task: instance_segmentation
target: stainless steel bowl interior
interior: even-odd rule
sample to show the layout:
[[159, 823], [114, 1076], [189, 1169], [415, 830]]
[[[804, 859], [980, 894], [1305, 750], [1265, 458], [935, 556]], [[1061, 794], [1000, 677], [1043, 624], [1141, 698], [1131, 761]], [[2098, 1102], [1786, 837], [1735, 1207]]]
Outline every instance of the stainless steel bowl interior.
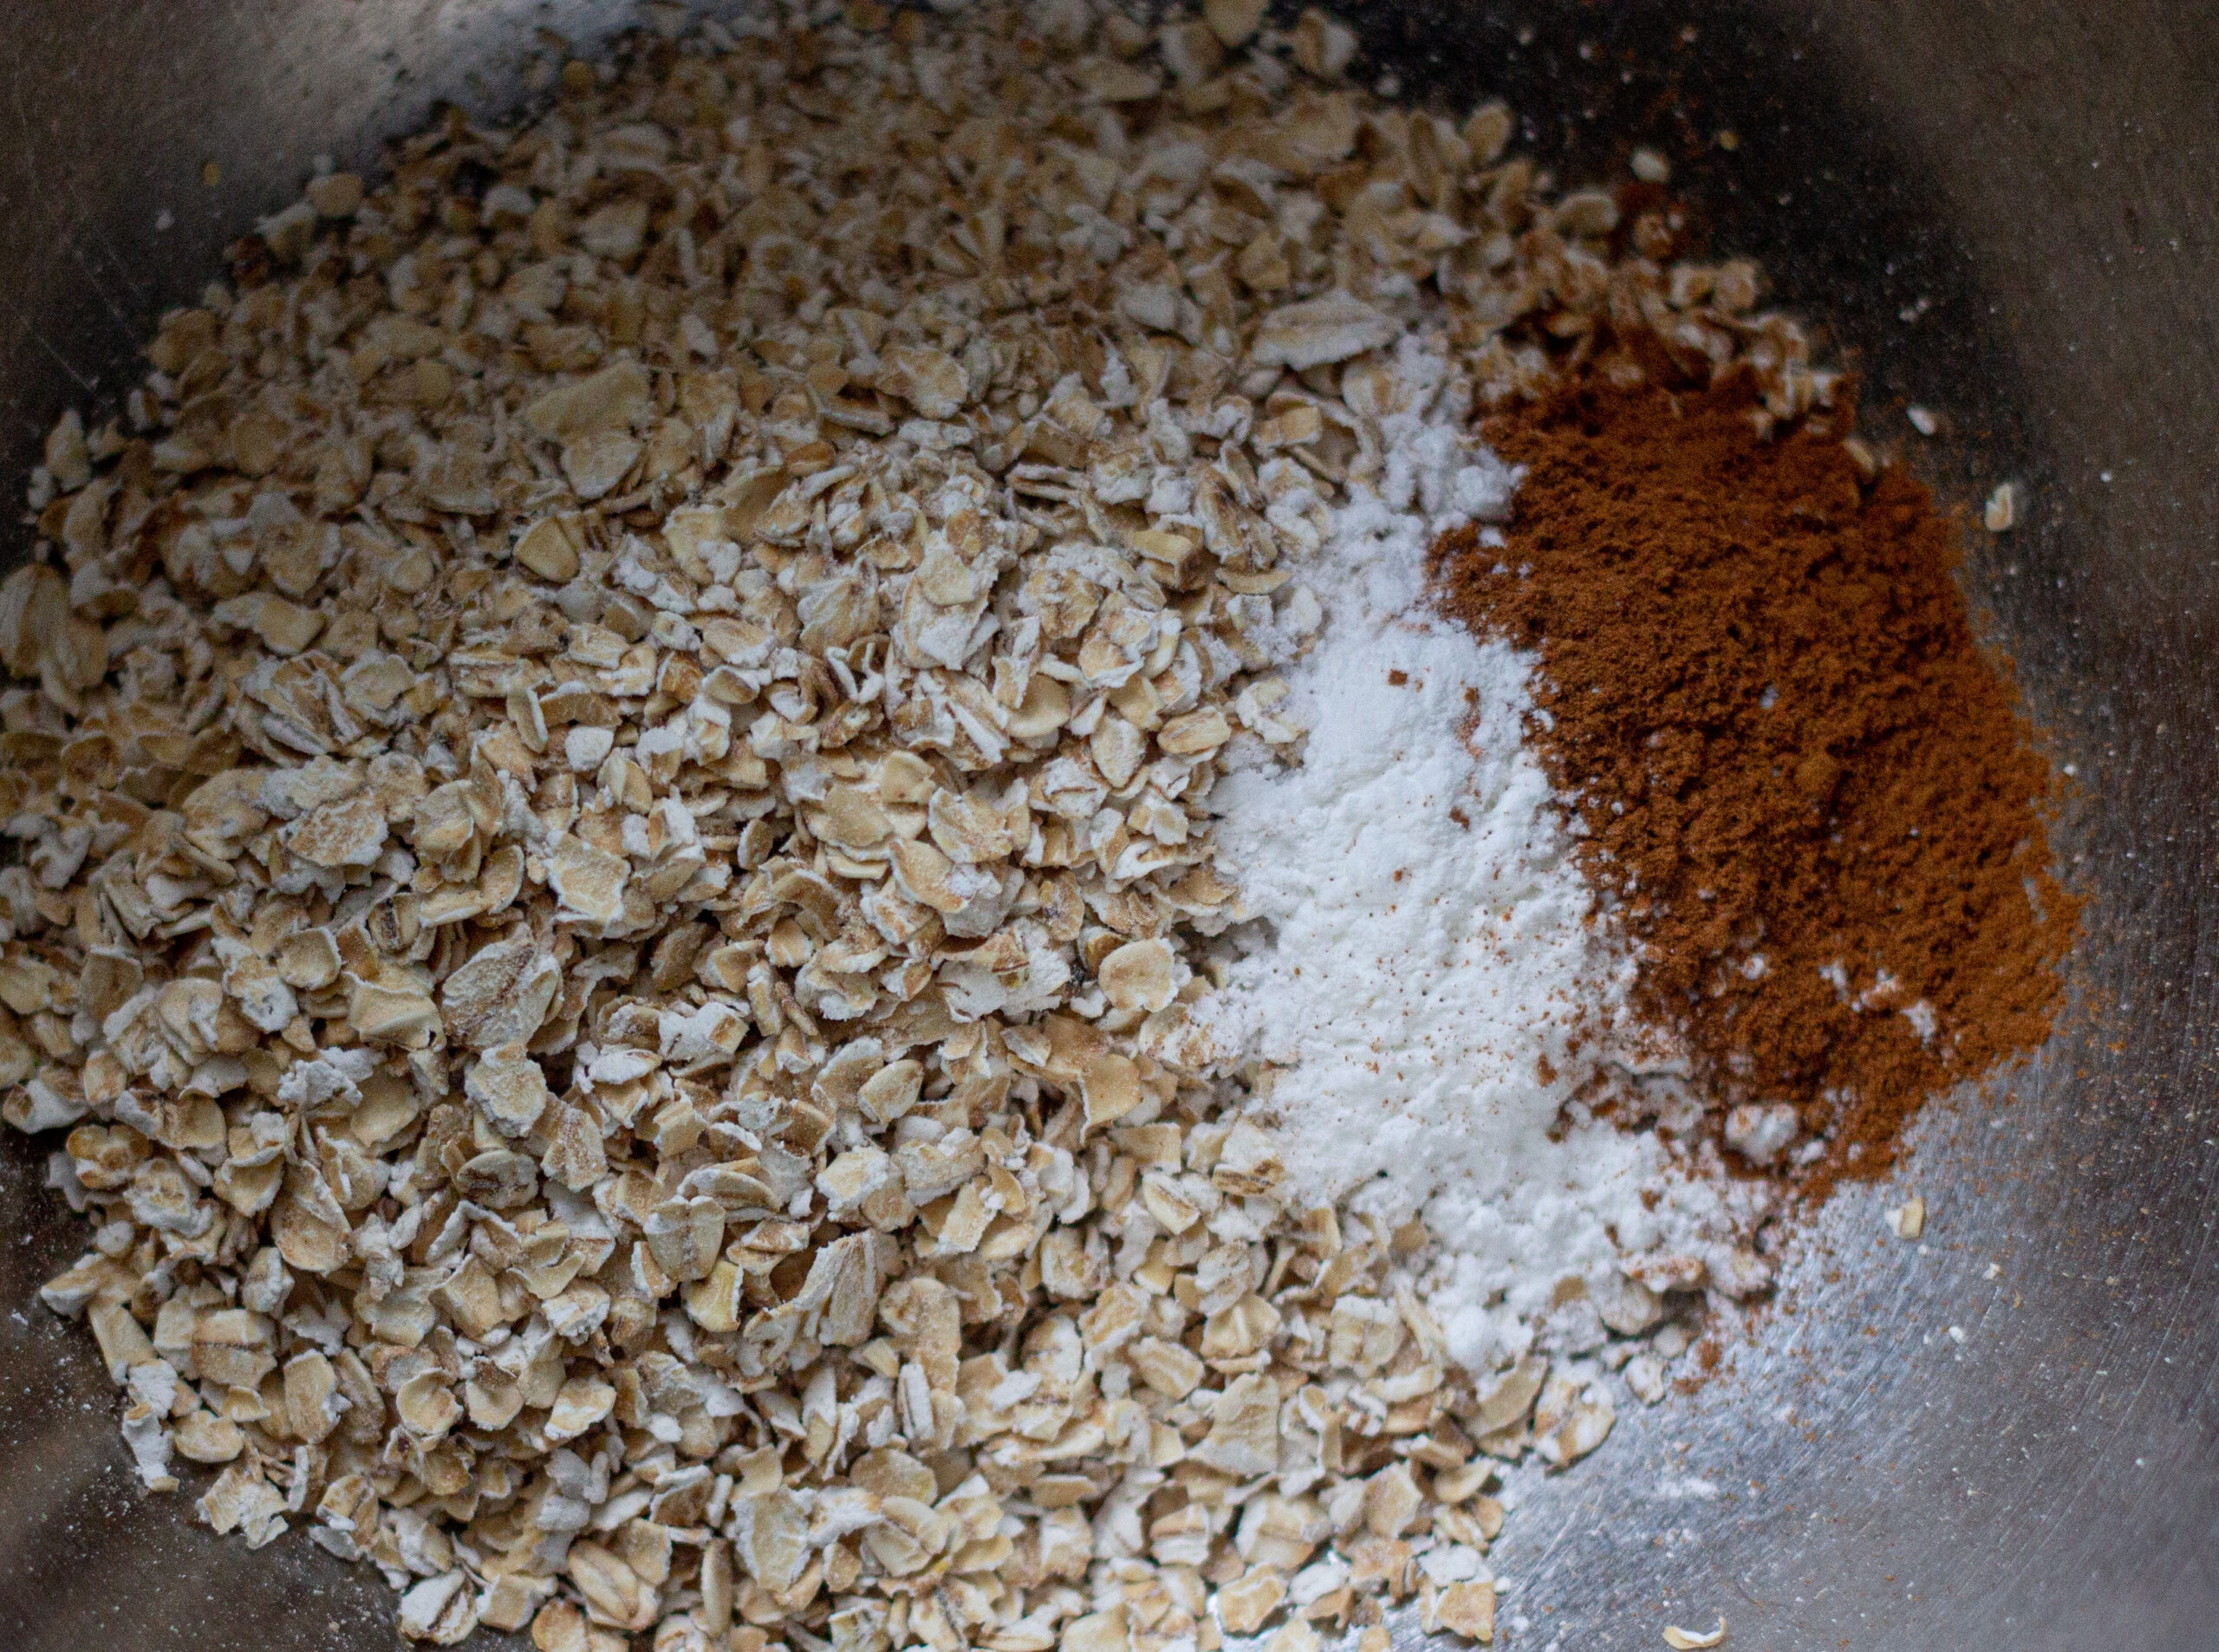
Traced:
[[[1371, 3], [1355, 6], [1372, 75], [1392, 71], [1414, 97], [1507, 96], [1533, 146], [1572, 179], [1616, 175], [1637, 141], [1669, 153], [1718, 250], [1758, 257], [1786, 302], [1823, 322], [1863, 375], [1868, 426], [1963, 501], [2014, 478], [2032, 504], [2009, 536], [1972, 535], [1964, 583], [2076, 788], [2057, 838], [2090, 910], [2072, 1024], [2008, 1084], [1930, 1109], [1910, 1166], [1890, 1186], [1844, 1192], [1812, 1233], [1773, 1312], [1705, 1389], [1622, 1421], [1610, 1447], [1566, 1476], [1533, 1483], [1495, 1557], [1511, 1646], [1654, 1647], [1663, 1623], [1730, 1623], [1729, 1648], [2188, 1648], [2218, 1644], [2219, 1333], [2211, 1230], [2219, 1128], [2211, 1050], [2219, 917], [2219, 479], [2210, 401], [2219, 380], [2219, 13], [2195, 0], [1955, 2], [1952, 0], [1521, 0]], [[218, 271], [225, 244], [290, 198], [318, 154], [363, 165], [441, 98], [496, 115], [529, 96], [520, 69], [542, 27], [591, 45], [637, 16], [614, 0], [17, 0], [0, 11], [6, 152], [0, 158], [0, 478], [21, 478], [62, 406], [115, 403], [154, 317]], [[250, 1652], [389, 1645], [390, 1596], [293, 1537], [257, 1556], [189, 1524], [185, 1502], [138, 1493], [89, 1339], [35, 1304], [36, 1284], [75, 1255], [82, 1235], [41, 1188], [43, 1154], [10, 1135], [0, 1171], [0, 1641], [27, 1652], [116, 1647]], [[1917, 1190], [1933, 1212], [1923, 1245], [1885, 1237], [1879, 1210]], [[1910, 401], [1944, 412], [1949, 439], [1921, 444], [1903, 420]]]

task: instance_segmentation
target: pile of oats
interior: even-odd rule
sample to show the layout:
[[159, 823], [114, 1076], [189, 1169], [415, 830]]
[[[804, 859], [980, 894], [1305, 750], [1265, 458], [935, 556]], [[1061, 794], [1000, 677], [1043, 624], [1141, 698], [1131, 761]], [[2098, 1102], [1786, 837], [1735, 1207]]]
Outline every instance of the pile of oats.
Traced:
[[[1233, 1113], [1192, 1011], [1233, 909], [1203, 808], [1223, 764], [1297, 739], [1270, 668], [1319, 618], [1293, 572], [1335, 502], [1378, 472], [1396, 338], [1422, 327], [1455, 351], [1480, 402], [1519, 394], [1637, 322], [1689, 360], [1755, 361], [1784, 417], [1813, 393], [1800, 337], [1760, 315], [1747, 269], [1671, 266], [1666, 211], [1624, 225], [1609, 193], [1551, 197], [1494, 105], [1458, 120], [1389, 107], [1339, 84], [1354, 37], [1319, 13], [1267, 32], [1252, 0], [1149, 28], [1070, 0], [935, 21], [854, 0], [760, 29], [637, 43], [621, 71], [565, 64], [552, 112], [513, 133], [447, 123], [397, 149], [390, 185], [329, 174], [237, 250], [233, 283], [166, 321], [117, 421], [56, 425], [32, 491], [42, 552], [0, 595], [0, 739], [10, 862], [0, 874], [0, 1076], [18, 1128], [68, 1131], [50, 1180], [95, 1226], [92, 1248], [42, 1294], [89, 1323], [127, 1403], [121, 1428], [149, 1488], [214, 1466], [199, 1512], [259, 1547], [294, 1525], [402, 1588], [402, 1634], [438, 1643], [526, 1624], [544, 1652], [732, 1650], [1198, 1652], [1266, 1629], [1286, 1652], [1414, 1602], [1424, 1627], [1491, 1638], [1496, 1460], [1576, 1458], [1610, 1428], [1608, 1397], [1537, 1353], [1478, 1380], [1452, 1367], [1409, 1278], [1424, 1236], [1282, 1206], [1272, 1138]], [[1657, 1298], [1629, 1284], [1619, 1329], [1654, 1326]]]

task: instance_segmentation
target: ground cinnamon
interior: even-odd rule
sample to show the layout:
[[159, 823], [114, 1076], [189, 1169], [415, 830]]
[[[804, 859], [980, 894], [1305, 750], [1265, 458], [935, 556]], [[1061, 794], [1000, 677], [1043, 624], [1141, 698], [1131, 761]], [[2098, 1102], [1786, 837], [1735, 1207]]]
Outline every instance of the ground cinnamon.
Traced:
[[1615, 389], [1591, 381], [1488, 425], [1489, 445], [1526, 471], [1505, 549], [1481, 547], [1470, 529], [1443, 538], [1435, 570], [1449, 612], [1540, 654], [1536, 738], [1552, 779], [1585, 826], [1578, 853], [1641, 950], [1640, 1008], [1682, 1034], [1712, 1090], [1731, 1102], [1791, 1101], [1825, 1147], [1803, 1174], [1813, 1192], [1889, 1164], [1898, 1133], [1927, 1096], [2038, 1045], [2047, 1035], [2078, 907], [2053, 878], [2040, 806], [2053, 783], [2003, 680], [1978, 650], [1954, 578], [1955, 533], [1919, 484], [1897, 468], [1868, 479], [1838, 438], [1804, 431], [1760, 439], [1753, 385], [1734, 379], [1707, 390]]

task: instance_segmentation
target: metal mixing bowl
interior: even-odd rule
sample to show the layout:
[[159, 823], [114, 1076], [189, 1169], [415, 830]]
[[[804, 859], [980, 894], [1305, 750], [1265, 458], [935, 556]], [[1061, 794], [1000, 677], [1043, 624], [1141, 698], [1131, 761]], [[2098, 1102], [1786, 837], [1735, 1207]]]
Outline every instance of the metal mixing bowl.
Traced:
[[[1754, 7], [1718, 0], [1356, 5], [1374, 74], [1391, 68], [1412, 96], [1507, 95], [1534, 146], [1570, 179], [1619, 176], [1634, 143], [1662, 147], [1705, 214], [1715, 248], [1760, 257], [1786, 301], [1825, 323], [1864, 372], [1868, 426], [1962, 500], [2015, 478], [2030, 505], [2009, 536], [1974, 534], [1965, 586], [2078, 787], [2058, 842], [2090, 905], [2073, 1024], [2001, 1092], [1930, 1109], [1910, 1164], [1888, 1187], [1850, 1187], [1825, 1212], [1771, 1315], [1706, 1389], [1623, 1419], [1605, 1451], [1532, 1488], [1495, 1554], [1512, 1646], [1654, 1647], [1667, 1620], [1703, 1629], [1724, 1616], [1733, 1649], [2185, 1648], [2219, 1645], [2219, 1324], [2211, 1195], [2219, 1168], [2213, 967], [2219, 940], [2219, 477], [2211, 392], [2219, 387], [2219, 12], [2206, 0], [1786, 0]], [[633, 16], [615, 0], [9, 0], [0, 10], [0, 488], [14, 492], [62, 406], [115, 401], [155, 317], [219, 270], [223, 244], [292, 197], [319, 153], [361, 165], [443, 97], [494, 115], [526, 99], [520, 64], [543, 25], [590, 45]], [[139, 1494], [89, 1338], [35, 1304], [35, 1285], [78, 1252], [80, 1226], [41, 1190], [42, 1154], [8, 1132], [0, 1188], [0, 1642], [23, 1652], [264, 1652], [391, 1646], [389, 1595], [295, 1537], [257, 1556], [190, 1525], [186, 1501]], [[1880, 1211], [1916, 1190], [1932, 1212], [1923, 1245], [1886, 1235]], [[1913, 438], [1905, 403], [1946, 414], [1944, 440]]]

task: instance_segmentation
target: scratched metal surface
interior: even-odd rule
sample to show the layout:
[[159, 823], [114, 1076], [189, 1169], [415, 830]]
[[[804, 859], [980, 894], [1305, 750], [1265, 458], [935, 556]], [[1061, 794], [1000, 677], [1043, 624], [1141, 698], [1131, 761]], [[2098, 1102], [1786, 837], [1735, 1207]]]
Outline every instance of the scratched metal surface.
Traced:
[[[2190, 1649], [2219, 1643], [2218, 1272], [2209, 1242], [2219, 1146], [2212, 967], [2219, 932], [2219, 473], [2211, 409], [2219, 379], [2219, 14], [2200, 0], [1825, 0], [1357, 7], [1372, 57], [1418, 96], [1506, 94], [1567, 176], [1604, 174], [1638, 140], [1673, 153], [1720, 246], [1763, 257], [1790, 303], [1827, 322], [1864, 372], [1871, 426], [1896, 436], [1906, 400], [1942, 409], [1953, 428], [1917, 462], [1965, 498], [2011, 475], [2031, 489], [2033, 521], [2004, 541], [1975, 544], [1965, 582], [2079, 788], [2060, 837], [2092, 907], [2077, 989], [2084, 1013], [2008, 1090], [1934, 1109], [1896, 1187], [1845, 1193], [1790, 1270], [1782, 1304], [1705, 1391], [1624, 1420], [1610, 1447], [1566, 1476], [1533, 1485], [1496, 1555], [1513, 1647], [1655, 1647], [1662, 1623], [1730, 1623], [1729, 1648]], [[318, 153], [361, 163], [442, 96], [491, 114], [526, 95], [517, 68], [538, 25], [595, 39], [629, 15], [610, 0], [10, 0], [0, 19], [0, 478], [20, 477], [58, 408], [118, 396], [152, 317], [196, 292], [229, 239], [288, 198]], [[11, 1135], [0, 1164], [0, 1642], [24, 1652], [126, 1648], [269, 1652], [389, 1646], [389, 1597], [293, 1538], [257, 1557], [190, 1526], [182, 1501], [137, 1496], [88, 1342], [35, 1306], [35, 1284], [75, 1252], [78, 1236], [39, 1190], [39, 1158]], [[1923, 1247], [1882, 1239], [1878, 1210], [1915, 1187], [1934, 1212]]]

